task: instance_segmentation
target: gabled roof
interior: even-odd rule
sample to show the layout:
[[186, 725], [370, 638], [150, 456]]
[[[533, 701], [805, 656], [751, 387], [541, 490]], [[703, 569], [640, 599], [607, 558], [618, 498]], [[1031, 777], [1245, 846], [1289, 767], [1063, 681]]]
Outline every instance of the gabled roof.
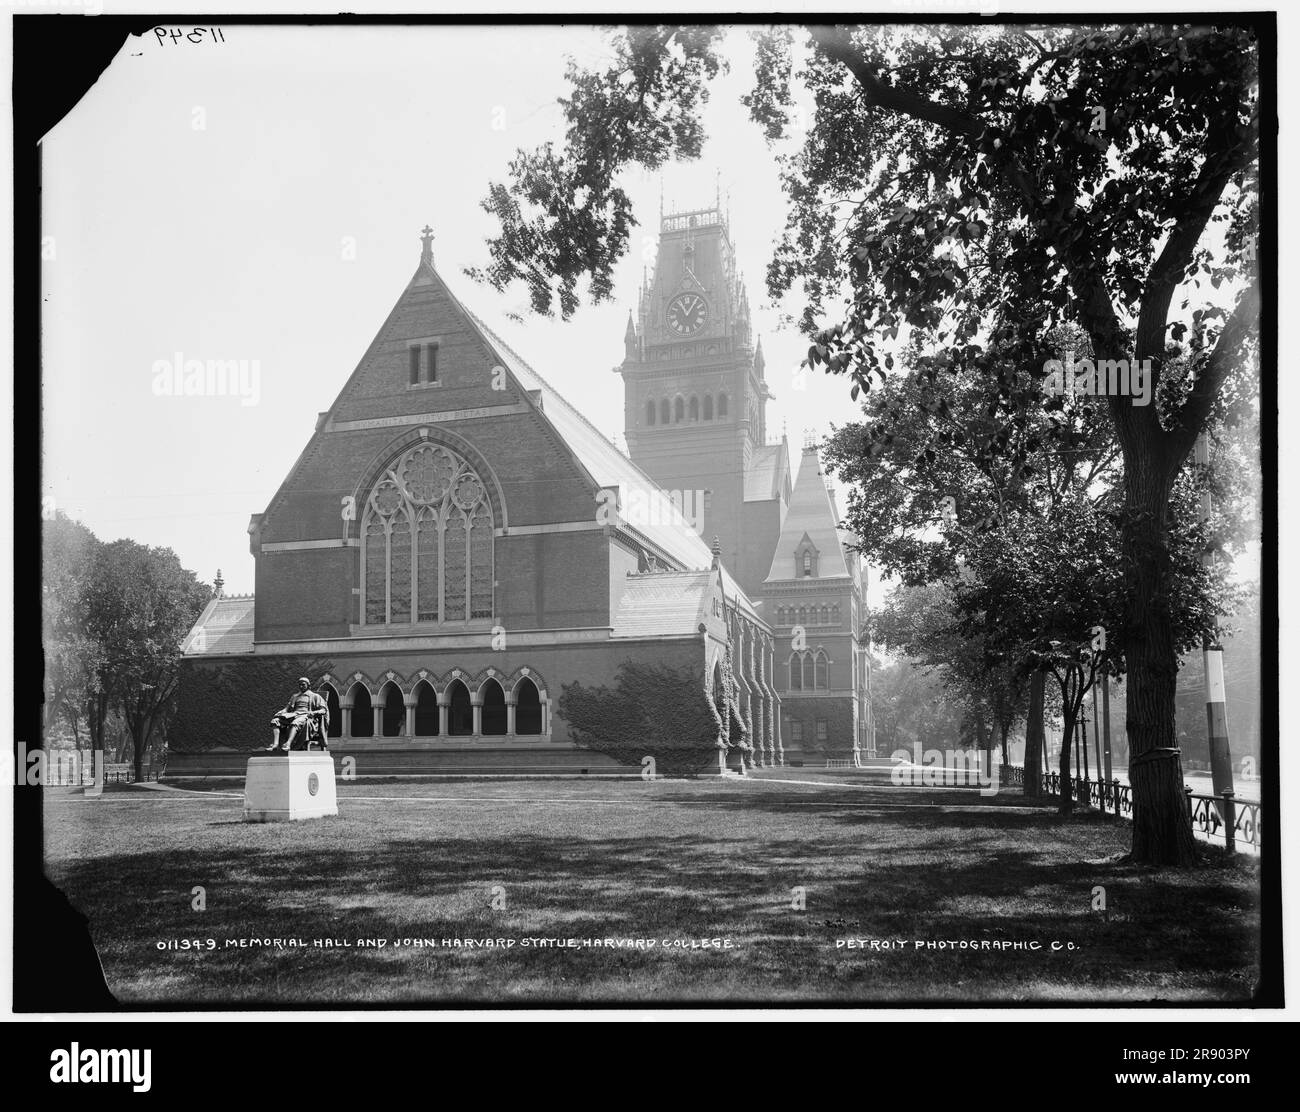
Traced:
[[642, 573], [628, 576], [614, 619], [612, 638], [695, 635], [708, 614], [708, 604], [713, 592], [713, 570], [707, 569], [698, 571]]
[[729, 572], [724, 565], [720, 563], [718, 568], [725, 597], [728, 604], [739, 604], [740, 608], [747, 616], [756, 621], [767, 624], [761, 612], [749, 598], [740, 585]]
[[758, 447], [752, 454], [750, 464], [745, 474], [744, 501], [768, 501], [779, 497], [784, 477], [790, 468], [786, 443], [784, 437], [780, 443]]
[[625, 588], [614, 618], [612, 638], [697, 635], [701, 624], [706, 624], [711, 616], [710, 601], [718, 590], [727, 606], [738, 605], [742, 613], [752, 620], [767, 626], [765, 619], [723, 565], [717, 567], [694, 571], [647, 572], [627, 575]]
[[[571, 404], [448, 288], [448, 294], [455, 300], [488, 347], [492, 349], [523, 390], [529, 392], [535, 404], [540, 395], [539, 411], [599, 487], [618, 487], [625, 524], [686, 568], [706, 568], [711, 564], [712, 552], [695, 529], [669, 500], [657, 483], [642, 471]], [[627, 511], [633, 504], [648, 508], [629, 521]]]
[[824, 478], [816, 448], [806, 447], [801, 458], [800, 467], [766, 582], [795, 579], [799, 577], [793, 556], [806, 534], [818, 551], [818, 578], [846, 577], [850, 575], [840, 542], [837, 516]]
[[254, 617], [254, 595], [218, 597], [209, 602], [195, 623], [184, 643], [183, 655], [190, 656], [247, 653], [253, 651]]

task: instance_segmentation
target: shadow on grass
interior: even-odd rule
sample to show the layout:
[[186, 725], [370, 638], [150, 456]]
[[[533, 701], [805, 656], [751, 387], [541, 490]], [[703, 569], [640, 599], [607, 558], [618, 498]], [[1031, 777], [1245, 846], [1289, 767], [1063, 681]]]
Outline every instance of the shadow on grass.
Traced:
[[[760, 795], [723, 791], [717, 808], [679, 808], [691, 833], [663, 833], [670, 815], [629, 836], [596, 836], [598, 825], [571, 804], [556, 809], [544, 834], [516, 830], [512, 811], [481, 816], [472, 830], [398, 804], [363, 818], [269, 827], [164, 814], [153, 836], [167, 845], [108, 849], [50, 860], [50, 873], [89, 918], [111, 988], [124, 1002], [181, 1006], [430, 1003], [646, 1002], [748, 1000], [970, 1003], [991, 1000], [1062, 1002], [1217, 1001], [1248, 999], [1258, 966], [1257, 882], [1247, 869], [1211, 868], [1165, 873], [1084, 862], [1114, 853], [1125, 832], [1115, 823], [1085, 819], [1063, 822], [1050, 812], [1018, 806], [985, 807], [910, 791], [906, 807], [859, 793], [799, 810]], [[524, 939], [655, 939], [650, 950], [524, 946]], [[443, 939], [515, 939], [514, 947], [469, 949], [441, 945]], [[664, 940], [730, 939], [730, 950], [664, 948]], [[304, 939], [306, 947], [239, 946], [239, 939]], [[899, 949], [847, 949], [849, 940], [905, 942]], [[1039, 943], [1040, 949], [991, 949], [994, 942]], [[404, 939], [433, 939], [435, 947], [397, 946]], [[1106, 888], [1106, 911], [1094, 910], [1098, 884]], [[389, 939], [381, 950], [356, 945], [363, 939]], [[197, 951], [170, 948], [184, 939], [199, 939]], [[203, 911], [194, 908], [196, 886], [203, 887]], [[353, 945], [311, 946], [325, 939]]]

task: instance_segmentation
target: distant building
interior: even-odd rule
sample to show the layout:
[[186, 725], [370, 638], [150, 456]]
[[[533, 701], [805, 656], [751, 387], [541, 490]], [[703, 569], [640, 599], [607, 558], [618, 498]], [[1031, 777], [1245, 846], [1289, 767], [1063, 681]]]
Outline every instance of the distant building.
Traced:
[[[415, 274], [267, 508], [248, 527], [256, 569], [255, 596], [214, 598], [188, 637], [168, 773], [238, 768], [249, 749], [270, 741], [269, 719], [304, 673], [331, 705], [331, 749], [370, 772], [628, 772], [627, 766], [576, 745], [557, 707], [562, 685], [612, 686], [620, 664], [667, 665], [699, 675], [719, 719], [717, 771], [846, 758], [871, 748], [864, 651], [859, 639], [865, 583], [856, 558], [846, 554], [813, 449], [805, 449], [797, 482], [792, 482], [787, 442], [765, 443], [764, 406], [769, 397], [724, 219], [714, 210], [664, 218], [657, 268], [625, 337], [626, 456], [457, 298], [435, 269], [429, 228]], [[799, 606], [808, 611], [805, 648], [790, 648]]]

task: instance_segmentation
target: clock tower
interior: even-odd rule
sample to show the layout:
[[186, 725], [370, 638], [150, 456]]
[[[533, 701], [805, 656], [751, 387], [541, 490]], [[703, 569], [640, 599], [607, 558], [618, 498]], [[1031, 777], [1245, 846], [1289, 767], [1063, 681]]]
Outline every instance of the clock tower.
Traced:
[[621, 372], [625, 385], [625, 437], [631, 458], [677, 501], [708, 543], [719, 538], [723, 562], [747, 590], [756, 593], [767, 573], [790, 487], [788, 458], [784, 444], [767, 445], [765, 403], [772, 395], [765, 380], [762, 346], [753, 340], [747, 295], [737, 267], [727, 219], [719, 206], [662, 216], [654, 271], [643, 282], [635, 318], [629, 314]]

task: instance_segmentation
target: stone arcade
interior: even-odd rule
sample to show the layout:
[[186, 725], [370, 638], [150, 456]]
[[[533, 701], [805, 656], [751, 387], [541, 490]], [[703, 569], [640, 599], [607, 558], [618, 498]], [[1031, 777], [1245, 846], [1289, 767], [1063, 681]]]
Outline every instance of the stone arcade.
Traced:
[[557, 708], [562, 684], [614, 686], [619, 664], [665, 665], [699, 674], [722, 722], [714, 771], [856, 759], [874, 751], [864, 619], [865, 570], [849, 551], [812, 447], [805, 447], [795, 482], [786, 440], [766, 442], [764, 357], [751, 340], [748, 307], [722, 212], [713, 209], [663, 217], [655, 276], [640, 292], [639, 323], [629, 320], [623, 362], [629, 459], [458, 299], [435, 269], [428, 228], [415, 274], [269, 505], [248, 527], [256, 569], [256, 596], [213, 598], [193, 627], [182, 662], [180, 709], [170, 740], [168, 776], [242, 772], [249, 749], [266, 744], [265, 722], [298, 675], [306, 673], [329, 704], [330, 750], [365, 773], [635, 773], [639, 769], [575, 745]]

